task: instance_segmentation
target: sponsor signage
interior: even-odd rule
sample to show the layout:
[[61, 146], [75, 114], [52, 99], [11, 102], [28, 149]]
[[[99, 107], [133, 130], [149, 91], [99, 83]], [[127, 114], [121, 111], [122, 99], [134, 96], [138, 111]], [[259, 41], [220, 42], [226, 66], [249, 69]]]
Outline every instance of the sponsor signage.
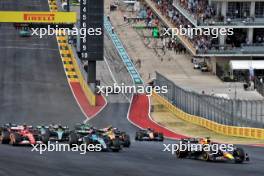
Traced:
[[74, 12], [22, 12], [4, 11], [0, 11], [0, 22], [13, 23], [65, 23], [69, 24], [76, 23], [76, 13]]

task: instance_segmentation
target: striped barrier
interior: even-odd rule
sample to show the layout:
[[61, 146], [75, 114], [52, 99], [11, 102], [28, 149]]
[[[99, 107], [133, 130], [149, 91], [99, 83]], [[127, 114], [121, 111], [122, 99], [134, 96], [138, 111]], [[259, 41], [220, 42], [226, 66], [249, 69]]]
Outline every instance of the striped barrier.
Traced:
[[[64, 67], [65, 72], [69, 83], [73, 83], [76, 82], [80, 84], [83, 91], [91, 106], [96, 106], [96, 97], [92, 91], [87, 84], [81, 72], [78, 64], [76, 58], [75, 58], [72, 50], [70, 45], [68, 44], [68, 40], [66, 35], [62, 33], [61, 34], [56, 36], [58, 43], [59, 48], [62, 62]], [[56, 0], [49, 0], [49, 4], [50, 10], [51, 12], [55, 12], [58, 10], [56, 2]]]
[[116, 33], [112, 31], [112, 25], [109, 20], [108, 20], [106, 16], [104, 19], [104, 28], [105, 28], [113, 43], [118, 52], [130, 75], [133, 80], [134, 84], [143, 84], [143, 81], [140, 75], [136, 69], [132, 61], [128, 55], [122, 43]]
[[[96, 97], [94, 93], [92, 91], [88, 85], [81, 72], [79, 68], [79, 66], [76, 60], [76, 58], [73, 58], [73, 64], [75, 69], [76, 67], [76, 73], [79, 78], [79, 82], [87, 98], [92, 106], [96, 106]], [[73, 57], [73, 52], [71, 48], [70, 51]]]
[[258, 139], [264, 139], [264, 129], [258, 128], [243, 127], [231, 126], [220, 124], [210, 120], [197, 116], [189, 114], [185, 112], [173, 105], [167, 100], [156, 93], [152, 93], [153, 97], [160, 103], [164, 105], [168, 110], [176, 116], [188, 122], [204, 127], [210, 130], [224, 135], [231, 136], [242, 137]]

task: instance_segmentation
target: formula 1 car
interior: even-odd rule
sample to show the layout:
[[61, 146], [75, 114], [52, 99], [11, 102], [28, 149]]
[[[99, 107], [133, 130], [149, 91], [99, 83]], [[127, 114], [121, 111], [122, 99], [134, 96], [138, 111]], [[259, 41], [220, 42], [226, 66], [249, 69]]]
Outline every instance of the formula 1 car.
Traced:
[[37, 127], [42, 135], [43, 141], [58, 141], [62, 142], [67, 141], [69, 140], [69, 136], [70, 132], [68, 127], [67, 126], [55, 125], [54, 125], [47, 126], [39, 126]]
[[98, 131], [101, 131], [103, 135], [107, 135], [111, 140], [118, 138], [120, 140], [121, 144], [124, 147], [128, 147], [126, 148], [130, 147], [131, 142], [130, 140], [130, 136], [124, 132], [120, 131], [116, 128], [114, 128], [111, 126], [108, 127], [100, 130]]
[[20, 145], [40, 144], [45, 143], [42, 141], [42, 137], [38, 130], [33, 128], [32, 126], [23, 125], [7, 124], [0, 129], [0, 143], [5, 144], [12, 144], [13, 146]]
[[70, 133], [69, 138], [69, 143], [72, 147], [74, 143], [75, 144], [79, 145], [84, 143], [88, 146], [90, 144], [95, 144], [93, 145], [99, 144], [101, 145], [102, 151], [110, 151], [119, 152], [117, 151], [121, 150], [121, 144], [119, 139], [118, 138], [114, 139], [112, 139], [106, 135], [104, 135], [99, 131], [93, 128], [89, 128], [91, 129], [81, 130], [76, 129]]
[[90, 132], [92, 128], [93, 130], [93, 127], [89, 124], [87, 123], [79, 124], [79, 123], [75, 125], [75, 132], [79, 133], [83, 133], [86, 134]]
[[19, 32], [19, 36], [22, 37], [31, 37], [31, 32], [29, 28], [27, 27], [23, 27]]
[[110, 151], [117, 152], [121, 150], [122, 149], [121, 146], [120, 140], [117, 138], [112, 139], [109, 137], [105, 135], [102, 135], [99, 133], [94, 132], [96, 133], [92, 133], [87, 136], [84, 137], [84, 139], [87, 145], [92, 144], [100, 144], [102, 148], [103, 151]]
[[140, 130], [137, 132], [136, 133], [135, 140], [141, 141], [145, 140], [146, 141], [163, 141], [164, 139], [163, 133], [157, 132], [156, 132], [152, 129], [151, 128], [147, 128], [147, 130]]
[[129, 148], [131, 144], [130, 137], [127, 133], [120, 131], [116, 130], [118, 131], [113, 132], [115, 133], [115, 137], [119, 138], [122, 146], [125, 147]]
[[70, 132], [69, 137], [69, 143], [70, 145], [74, 144], [78, 144], [78, 145], [82, 143], [83, 143], [83, 141], [84, 137], [90, 134], [91, 134], [94, 129], [91, 125], [87, 124], [76, 124], [74, 130]]
[[210, 138], [186, 138], [188, 139], [184, 139], [180, 140], [180, 145], [185, 144], [186, 144], [187, 148], [181, 149], [179, 147], [177, 151], [176, 149], [176, 156], [179, 158], [189, 158], [200, 159], [206, 161], [232, 161], [235, 163], [242, 163], [245, 161], [249, 161], [249, 157], [247, 153], [245, 153], [243, 149], [238, 147], [233, 147], [228, 149], [228, 147], [224, 149], [219, 146], [223, 145], [227, 146], [227, 144], [220, 144], [211, 142]]

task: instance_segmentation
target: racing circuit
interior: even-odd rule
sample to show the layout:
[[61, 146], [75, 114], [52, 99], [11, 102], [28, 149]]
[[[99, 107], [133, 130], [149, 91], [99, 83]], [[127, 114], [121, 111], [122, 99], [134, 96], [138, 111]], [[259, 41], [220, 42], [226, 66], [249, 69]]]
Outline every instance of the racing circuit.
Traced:
[[[167, 152], [162, 151], [164, 148], [162, 143], [150, 142], [138, 142], [134, 141], [134, 136], [138, 128], [128, 121], [127, 116], [130, 106], [129, 97], [114, 94], [106, 97], [107, 103], [106, 107], [97, 115], [88, 122], [98, 127], [104, 127], [108, 125], [112, 125], [126, 131], [131, 136], [132, 142], [130, 149], [123, 149], [120, 153], [91, 152], [85, 155], [81, 155], [73, 152], [48, 152], [42, 155], [38, 153], [30, 151], [29, 147], [13, 147], [6, 145], [0, 145], [0, 176], [18, 176], [25, 175], [29, 176], [46, 175], [71, 176], [72, 175], [89, 175], [98, 176], [106, 175], [137, 176], [184, 175], [189, 176], [208, 175], [221, 176], [225, 175], [256, 176], [264, 175], [264, 152], [263, 148], [244, 146], [245, 149], [249, 154], [251, 161], [242, 165], [235, 164], [206, 162], [186, 159], [184, 160], [179, 159]], [[41, 39], [36, 37], [26, 38], [20, 38], [12, 25], [5, 24], [1, 24], [0, 29], [0, 95], [1, 99], [0, 110], [0, 124], [11, 122], [16, 123], [26, 123], [34, 125], [56, 123], [72, 126], [76, 123], [81, 122], [87, 119], [80, 109], [71, 91], [65, 75], [55, 37], [48, 37]], [[105, 62], [98, 62], [98, 79], [100, 79], [102, 84], [112, 84], [116, 81], [121, 83], [125, 79], [127, 84], [131, 84], [132, 81], [127, 71], [123, 67], [122, 62], [109, 38], [105, 35]], [[0, 10], [12, 10], [49, 11], [48, 2], [45, 0], [2, 0], [0, 3]], [[164, 144], [176, 142], [171, 140], [165, 140]], [[140, 106], [135, 107], [138, 112], [142, 111]]]

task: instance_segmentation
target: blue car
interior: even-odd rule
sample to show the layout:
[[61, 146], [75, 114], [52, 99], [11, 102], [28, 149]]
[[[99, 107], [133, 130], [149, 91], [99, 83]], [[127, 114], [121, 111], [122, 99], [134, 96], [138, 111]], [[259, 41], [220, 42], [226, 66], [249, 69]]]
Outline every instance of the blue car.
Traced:
[[121, 146], [121, 142], [118, 138], [114, 139], [110, 139], [107, 135], [103, 135], [95, 130], [91, 130], [89, 134], [86, 135], [74, 132], [72, 132], [69, 136], [69, 143], [70, 145], [77, 144], [79, 145], [84, 143], [85, 144], [88, 146], [90, 144], [91, 144], [95, 145], [100, 144], [102, 150], [100, 151], [109, 151], [118, 152], [122, 149]]
[[58, 141], [62, 142], [67, 141], [69, 140], [69, 136], [70, 132], [68, 127], [64, 127], [60, 125], [51, 125], [47, 127], [45, 126], [41, 126], [37, 128], [39, 129], [41, 134], [42, 134], [43, 138], [48, 138], [49, 141]]
[[22, 37], [30, 37], [32, 35], [30, 29], [27, 27], [22, 28], [19, 32], [19, 36]]

